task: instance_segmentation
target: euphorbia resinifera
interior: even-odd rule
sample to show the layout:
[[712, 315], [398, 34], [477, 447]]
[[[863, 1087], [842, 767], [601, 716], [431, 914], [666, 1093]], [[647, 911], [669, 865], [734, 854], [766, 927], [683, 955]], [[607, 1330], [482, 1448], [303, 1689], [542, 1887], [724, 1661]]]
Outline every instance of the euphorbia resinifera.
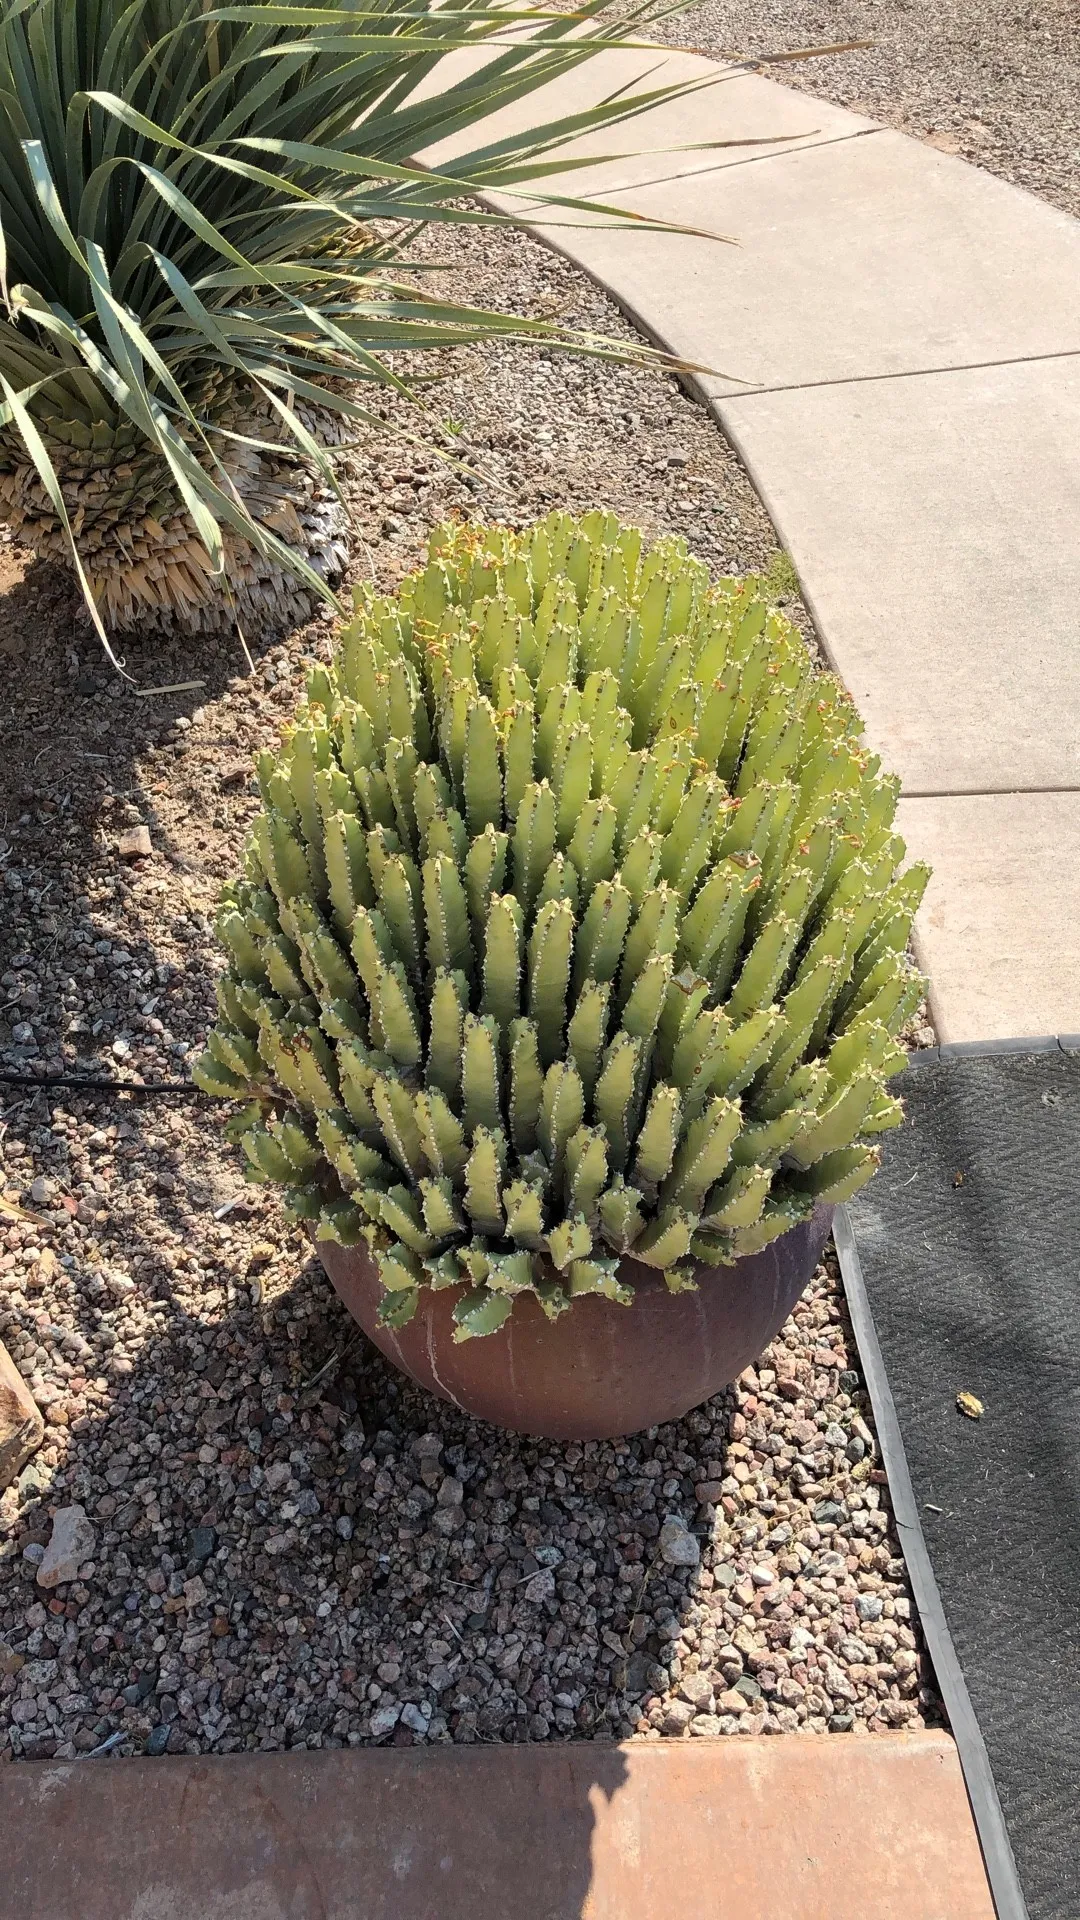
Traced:
[[428, 1288], [459, 1287], [457, 1337], [495, 1331], [526, 1291], [553, 1317], [588, 1292], [633, 1304], [632, 1261], [662, 1270], [671, 1289], [724, 1284], [723, 1267], [860, 1187], [879, 1164], [878, 1136], [902, 1117], [885, 1084], [905, 1058], [894, 1037], [919, 1002], [924, 984], [905, 952], [926, 877], [892, 829], [899, 787], [864, 746], [852, 701], [752, 579], [711, 579], [679, 538], [654, 544], [600, 511], [577, 521], [557, 513], [530, 529], [439, 527], [426, 565], [388, 598], [363, 589], [331, 664], [311, 672], [305, 705], [281, 752], [258, 761], [262, 799], [242, 879], [225, 891], [218, 926], [230, 960], [219, 986], [220, 1017], [195, 1074], [204, 1089], [245, 1103], [232, 1123], [255, 1179], [281, 1183], [289, 1209], [325, 1238], [370, 1243], [384, 1284], [383, 1322], [405, 1323]]

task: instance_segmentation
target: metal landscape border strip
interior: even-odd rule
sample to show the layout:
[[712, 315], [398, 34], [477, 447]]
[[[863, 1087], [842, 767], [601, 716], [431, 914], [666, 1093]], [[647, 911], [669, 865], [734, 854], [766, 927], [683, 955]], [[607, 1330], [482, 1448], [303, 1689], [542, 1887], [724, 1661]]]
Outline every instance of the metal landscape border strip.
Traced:
[[856, 1243], [846, 1207], [837, 1208], [832, 1230], [846, 1299], [870, 1399], [892, 1501], [894, 1516], [924, 1635], [956, 1744], [998, 1920], [1030, 1920], [985, 1744], [953, 1642], [921, 1524], [898, 1419], [868, 1299]]
[[1059, 1035], [1010, 1037], [984, 1041], [947, 1042], [933, 1048], [912, 1050], [908, 1057], [904, 1071], [947, 1062], [958, 1058], [993, 1057], [1060, 1051], [1068, 1053], [1080, 1051], [1080, 1033]]
[[[897, 1414], [864, 1281], [856, 1238], [846, 1205], [835, 1213], [833, 1235], [854, 1334], [870, 1398], [897, 1525], [922, 1627], [958, 1751], [998, 1920], [1030, 1920], [984, 1741], [949, 1628], [922, 1527]], [[1080, 1053], [1080, 1033], [945, 1044], [913, 1054], [909, 1064], [919, 1068], [956, 1059], [1058, 1051]]]

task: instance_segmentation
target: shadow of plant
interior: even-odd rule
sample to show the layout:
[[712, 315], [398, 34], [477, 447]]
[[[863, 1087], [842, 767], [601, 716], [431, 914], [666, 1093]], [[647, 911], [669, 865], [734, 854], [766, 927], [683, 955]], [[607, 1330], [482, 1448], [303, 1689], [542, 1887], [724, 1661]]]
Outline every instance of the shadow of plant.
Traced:
[[[117, 1731], [130, 1751], [155, 1736], [177, 1750], [373, 1738], [392, 1715], [392, 1738], [494, 1739], [629, 1731], [663, 1645], [658, 1616], [637, 1608], [662, 1516], [675, 1503], [694, 1517], [693, 1485], [720, 1444], [713, 1430], [633, 1452], [531, 1448], [462, 1420], [396, 1379], [350, 1327], [327, 1283], [261, 1193], [216, 1220], [241, 1187], [237, 1164], [201, 1103], [2, 1088], [3, 1186], [50, 1225], [0, 1221], [1, 1333], [32, 1381], [50, 1423], [44, 1448], [0, 1505], [7, 1534], [0, 1600], [0, 1695], [14, 1750], [44, 1756], [89, 1750]], [[18, 700], [2, 727], [13, 775], [3, 811], [0, 1060], [14, 1070], [176, 1077], [210, 1010], [217, 962], [208, 916], [219, 877], [233, 866], [251, 805], [246, 784], [252, 746], [273, 737], [295, 703], [304, 635], [273, 649], [230, 705], [231, 642], [154, 643], [153, 680], [205, 678], [207, 688], [142, 702], [111, 675], [90, 635], [71, 641], [77, 609], [69, 582], [34, 566], [6, 595], [9, 634], [22, 632]], [[52, 1596], [36, 1588], [34, 1554], [50, 1533], [50, 1508], [84, 1504], [99, 1537], [93, 1574]], [[649, 1577], [644, 1594], [672, 1637], [688, 1598], [687, 1576], [667, 1568]], [[127, 865], [118, 854], [119, 834], [135, 817], [150, 826], [153, 857]], [[65, 697], [77, 708], [78, 727], [57, 729]]]
[[[394, 1373], [346, 1317], [320, 1270], [293, 1233], [260, 1239], [270, 1223], [260, 1194], [209, 1227], [218, 1258], [186, 1258], [185, 1216], [221, 1191], [211, 1142], [203, 1166], [176, 1175], [178, 1189], [147, 1206], [141, 1233], [125, 1225], [126, 1268], [91, 1234], [79, 1253], [34, 1260], [20, 1265], [4, 1334], [22, 1364], [37, 1362], [50, 1424], [45, 1451], [3, 1500], [9, 1530], [2, 1634], [17, 1664], [2, 1683], [14, 1750], [40, 1757], [78, 1753], [121, 1731], [124, 1750], [220, 1751], [383, 1739], [520, 1740], [631, 1733], [643, 1698], [669, 1682], [660, 1661], [681, 1635], [684, 1656], [695, 1604], [713, 1585], [713, 1573], [666, 1566], [655, 1550], [662, 1518], [674, 1510], [709, 1534], [693, 1490], [702, 1479], [721, 1475], [731, 1396], [632, 1443], [558, 1447], [494, 1431], [433, 1400]], [[54, 1595], [40, 1591], [35, 1578], [52, 1507], [82, 1504], [98, 1534], [94, 1562]], [[163, 1160], [159, 1117], [123, 1102], [127, 1179]]]

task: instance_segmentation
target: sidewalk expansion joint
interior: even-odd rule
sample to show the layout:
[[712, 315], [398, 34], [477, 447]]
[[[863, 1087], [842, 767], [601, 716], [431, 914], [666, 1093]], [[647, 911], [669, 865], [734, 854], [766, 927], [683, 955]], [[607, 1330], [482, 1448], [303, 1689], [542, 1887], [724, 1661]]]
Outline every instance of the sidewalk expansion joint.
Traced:
[[925, 790], [905, 785], [902, 798], [906, 801], [924, 799], [969, 799], [985, 797], [1019, 797], [1029, 795], [1066, 795], [1080, 792], [1080, 779], [1071, 784], [1042, 786], [1016, 785], [978, 789], [961, 788], [937, 790]]

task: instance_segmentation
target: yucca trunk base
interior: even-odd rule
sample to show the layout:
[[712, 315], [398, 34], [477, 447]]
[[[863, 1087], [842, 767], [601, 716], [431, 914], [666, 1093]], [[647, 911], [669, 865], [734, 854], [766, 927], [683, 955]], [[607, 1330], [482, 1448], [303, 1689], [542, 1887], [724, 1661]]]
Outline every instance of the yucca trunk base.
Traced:
[[[306, 621], [316, 609], [317, 594], [226, 526], [223, 536], [226, 559], [225, 583], [213, 578], [210, 559], [185, 511], [179, 508], [169, 473], [151, 455], [130, 451], [120, 460], [61, 446], [49, 449], [61, 478], [65, 504], [91, 589], [107, 631], [114, 633], [182, 631], [201, 634], [235, 627], [291, 626]], [[347, 517], [335, 495], [292, 455], [277, 456], [231, 443], [222, 454], [222, 462], [253, 518], [295, 550], [329, 585], [340, 578], [347, 562]], [[0, 471], [0, 519], [38, 559], [72, 568], [71, 544], [34, 467], [20, 462]], [[267, 437], [266, 421], [247, 423], [249, 431]]]

